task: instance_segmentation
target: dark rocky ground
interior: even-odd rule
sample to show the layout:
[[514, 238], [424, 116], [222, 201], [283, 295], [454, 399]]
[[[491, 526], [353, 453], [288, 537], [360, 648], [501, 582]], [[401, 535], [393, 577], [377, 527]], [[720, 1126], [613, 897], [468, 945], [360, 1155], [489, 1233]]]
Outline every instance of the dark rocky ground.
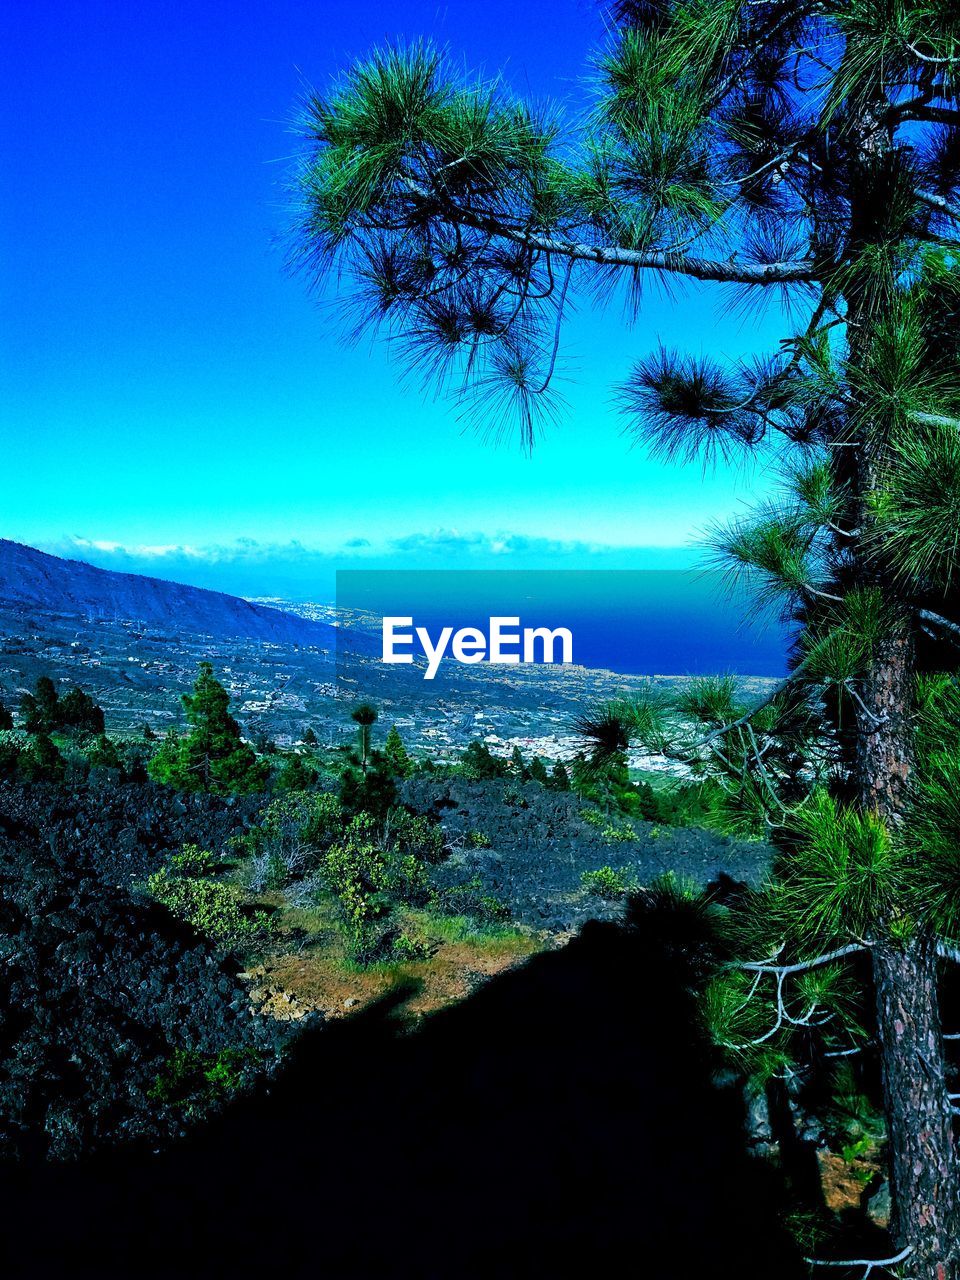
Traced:
[[86, 858], [104, 880], [117, 885], [143, 880], [161, 866], [166, 854], [187, 842], [220, 851], [231, 837], [244, 831], [265, 802], [261, 797], [219, 797], [203, 794], [180, 794], [154, 783], [122, 783], [105, 779], [99, 784], [69, 788], [48, 784], [0, 783], [0, 835], [5, 831], [12, 837], [17, 830], [31, 832], [34, 839], [78, 860]]
[[[625, 924], [589, 922], [568, 946], [541, 954], [406, 1034], [391, 1014], [404, 993], [334, 1025], [309, 1027], [290, 1048], [285, 1068], [157, 1154], [180, 1116], [142, 1106], [148, 1084], [176, 1046], [206, 1052], [263, 1045], [263, 1031], [246, 1010], [245, 992], [206, 943], [136, 897], [131, 887], [185, 839], [216, 848], [251, 819], [258, 803], [179, 797], [155, 787], [108, 784], [77, 796], [50, 788], [0, 788], [0, 1100], [8, 1146], [25, 1159], [0, 1166], [0, 1196], [8, 1225], [0, 1239], [2, 1274], [18, 1277], [258, 1277], [268, 1274], [371, 1278], [639, 1274], [673, 1280], [736, 1274], [739, 1280], [800, 1276], [800, 1264], [779, 1223], [782, 1203], [777, 1175], [747, 1154], [742, 1103], [736, 1091], [715, 1087], [712, 1051], [703, 1041], [694, 996], [703, 941], [637, 906]], [[525, 809], [504, 804], [501, 784], [412, 783], [408, 799], [439, 809], [450, 836], [483, 830], [492, 848], [455, 852], [442, 874], [479, 878], [529, 920], [567, 929], [592, 912], [621, 913], [622, 906], [576, 896], [581, 869], [633, 863], [645, 881], [669, 864], [707, 881], [722, 873], [746, 880], [762, 865], [764, 851], [689, 832], [624, 845], [610, 846], [579, 817], [574, 797], [524, 787]], [[94, 1153], [67, 1164], [29, 1158], [80, 1152]], [[106, 1150], [117, 1134], [135, 1144]]]
[[123, 1153], [75, 1167], [49, 1165], [28, 1174], [0, 1168], [0, 1195], [9, 1224], [0, 1241], [0, 1263], [9, 1277], [114, 1280], [224, 1276], [252, 1280], [268, 1275], [367, 1280], [642, 1276], [651, 1280], [798, 1280], [807, 1273], [782, 1225], [784, 1204], [778, 1174], [746, 1151], [742, 1101], [735, 1090], [717, 1088], [682, 956], [656, 920], [641, 920], [632, 929], [594, 922], [570, 943], [493, 980], [460, 1004], [423, 1020], [416, 1034], [404, 1034], [391, 1016], [394, 999], [306, 1035], [271, 1091], [242, 1102], [164, 1154], [136, 1161]]
[[[77, 839], [70, 839], [65, 818], [57, 817], [49, 831], [37, 831], [11, 818], [0, 818], [0, 1160], [73, 1160], [119, 1143], [149, 1148], [165, 1144], [216, 1103], [200, 1073], [226, 1051], [235, 1070], [251, 1079], [272, 1061], [277, 1044], [271, 1026], [252, 1017], [248, 993], [231, 966], [205, 938], [176, 923], [168, 913], [117, 883], [110, 858], [98, 863], [97, 854], [108, 846], [119, 816], [106, 805], [102, 827], [86, 809], [74, 815]], [[190, 1055], [191, 1070], [172, 1098], [156, 1098], [151, 1093], [178, 1053]]]
[[[518, 921], [559, 934], [578, 929], [589, 919], [613, 919], [622, 915], [623, 902], [607, 902], [582, 891], [581, 874], [607, 865], [627, 871], [638, 886], [645, 886], [670, 870], [704, 887], [727, 881], [755, 884], [770, 864], [771, 850], [763, 844], [740, 841], [698, 828], [671, 828], [640, 821], [631, 823], [638, 839], [631, 841], [611, 841], [583, 818], [583, 806], [573, 793], [547, 790], [533, 781], [519, 786], [512, 779], [477, 782], [459, 779], [442, 782], [417, 777], [404, 785], [403, 799], [418, 810], [437, 814], [452, 844], [461, 846], [433, 873], [441, 889], [479, 880], [480, 891], [502, 900]], [[490, 848], [470, 848], [465, 841], [470, 832], [481, 832], [490, 842]]]

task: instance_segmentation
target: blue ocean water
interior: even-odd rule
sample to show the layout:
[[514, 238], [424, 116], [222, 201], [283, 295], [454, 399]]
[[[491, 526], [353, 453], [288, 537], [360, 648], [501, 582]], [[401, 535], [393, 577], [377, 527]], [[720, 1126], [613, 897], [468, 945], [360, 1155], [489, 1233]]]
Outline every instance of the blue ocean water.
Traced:
[[443, 627], [476, 627], [486, 633], [491, 616], [520, 617], [520, 627], [566, 627], [573, 635], [573, 662], [626, 674], [673, 675], [734, 674], [778, 677], [786, 673], [791, 632], [773, 615], [759, 615], [746, 591], [731, 592], [720, 575], [689, 571], [440, 571], [345, 571], [337, 574], [337, 603], [347, 621], [358, 612], [377, 620], [385, 616], [413, 617], [413, 627], [424, 626], [434, 638]]

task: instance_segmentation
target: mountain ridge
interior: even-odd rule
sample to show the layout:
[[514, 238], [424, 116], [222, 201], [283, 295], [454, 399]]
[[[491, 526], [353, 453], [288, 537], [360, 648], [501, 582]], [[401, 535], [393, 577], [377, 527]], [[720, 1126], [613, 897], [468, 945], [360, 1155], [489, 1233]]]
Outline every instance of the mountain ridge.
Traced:
[[64, 558], [6, 539], [0, 539], [0, 606], [78, 616], [88, 623], [105, 616], [157, 627], [173, 633], [182, 632], [225, 639], [241, 638], [322, 648], [335, 648], [337, 631], [332, 625], [304, 618], [217, 591], [144, 575], [96, 567], [81, 560]]

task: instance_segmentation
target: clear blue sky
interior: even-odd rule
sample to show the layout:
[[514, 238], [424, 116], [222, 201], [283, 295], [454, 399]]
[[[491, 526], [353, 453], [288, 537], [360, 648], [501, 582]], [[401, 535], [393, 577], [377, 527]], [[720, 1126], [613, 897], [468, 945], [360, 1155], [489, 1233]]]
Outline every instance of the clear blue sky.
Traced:
[[[333, 292], [320, 307], [282, 270], [283, 182], [296, 143], [289, 128], [298, 95], [383, 39], [428, 35], [443, 43], [471, 70], [503, 73], [516, 91], [581, 105], [590, 50], [603, 36], [592, 0], [449, 0], [231, 2], [192, 0], [32, 0], [7, 7], [0, 47], [2, 111], [0, 422], [4, 463], [0, 535], [58, 550], [76, 544], [101, 563], [157, 563], [154, 572], [211, 582], [226, 561], [294, 562], [303, 548], [346, 566], [365, 540], [374, 552], [412, 564], [438, 544], [456, 565], [480, 549], [504, 557], [533, 548], [582, 568], [588, 553], [556, 546], [567, 541], [627, 548], [681, 546], [712, 517], [735, 511], [764, 478], [653, 464], [623, 438], [609, 396], [636, 356], [660, 342], [734, 356], [770, 345], [780, 333], [775, 312], [763, 319], [724, 315], [724, 295], [686, 288], [670, 301], [651, 294], [638, 323], [628, 331], [620, 314], [578, 313], [564, 337], [578, 376], [564, 387], [571, 411], [529, 460], [511, 443], [495, 449], [461, 430], [451, 407], [403, 386], [384, 346], [341, 347]], [[139, 548], [191, 547], [152, 558]]]

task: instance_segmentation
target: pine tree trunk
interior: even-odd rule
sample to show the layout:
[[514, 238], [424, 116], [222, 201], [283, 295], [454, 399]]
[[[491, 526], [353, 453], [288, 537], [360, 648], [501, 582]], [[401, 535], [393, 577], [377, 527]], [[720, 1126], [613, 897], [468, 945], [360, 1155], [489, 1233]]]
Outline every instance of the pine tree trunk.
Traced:
[[[945, 1069], [939, 1005], [935, 940], [913, 922], [905, 922], [904, 941], [890, 935], [895, 920], [885, 922], [873, 953], [875, 1002], [888, 1133], [892, 1207], [891, 1236], [895, 1252], [911, 1248], [901, 1273], [913, 1280], [957, 1280], [960, 1237], [960, 1187]], [[862, 688], [863, 708], [859, 710], [853, 770], [861, 807], [877, 812], [892, 829], [899, 824], [906, 800], [912, 761], [910, 713], [913, 699], [914, 661], [909, 624], [905, 622], [880, 643]]]
[[[878, 920], [873, 961], [875, 1004], [888, 1135], [892, 1209], [891, 1236], [895, 1253], [910, 1247], [900, 1274], [913, 1280], [959, 1280], [960, 1186], [944, 1060], [934, 940], [913, 921]], [[856, 731], [849, 764], [854, 793], [861, 808], [878, 814], [892, 831], [902, 822], [908, 797], [913, 756], [911, 719], [914, 699], [915, 664], [912, 623], [906, 616], [877, 644], [868, 671], [858, 685], [861, 703], [856, 712]], [[838, 480], [851, 486], [853, 524], [862, 531], [852, 544], [862, 584], [878, 586], [896, 610], [897, 593], [860, 554], [870, 522], [870, 496], [877, 487], [885, 445], [868, 430], [851, 450], [839, 449], [835, 465]], [[852, 105], [851, 138], [853, 153], [866, 164], [891, 146], [885, 85], [880, 79]], [[869, 271], [853, 278], [847, 291], [849, 358], [853, 365], [861, 364], [868, 350], [879, 306]], [[871, 226], [870, 209], [858, 209], [851, 199], [851, 226]], [[891, 930], [898, 922], [904, 925], [902, 941]], [[856, 251], [870, 251], [869, 238]]]
[[902, 945], [887, 940], [874, 949], [873, 967], [885, 1105], [888, 1121], [892, 1209], [891, 1236], [896, 1252], [907, 1246], [912, 1249], [901, 1271], [912, 1280], [956, 1280], [960, 1223], [957, 1206], [958, 1181], [950, 1105], [946, 1090], [937, 989], [937, 959], [933, 941], [919, 936]]

